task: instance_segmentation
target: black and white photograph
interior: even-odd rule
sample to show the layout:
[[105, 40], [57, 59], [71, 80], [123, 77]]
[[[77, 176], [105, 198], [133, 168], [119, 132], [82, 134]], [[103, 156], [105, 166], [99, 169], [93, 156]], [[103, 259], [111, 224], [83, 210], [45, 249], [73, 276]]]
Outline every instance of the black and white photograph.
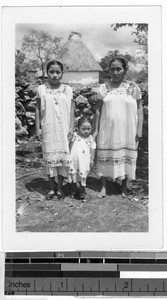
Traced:
[[148, 187], [149, 183], [148, 176], [148, 49], [148, 24], [115, 23], [109, 24], [87, 26], [83, 24], [66, 28], [60, 27], [58, 30], [56, 24], [16, 24], [16, 74], [16, 182], [16, 226], [18, 231], [74, 231], [148, 232], [148, 212], [149, 200]]
[[[152, 48], [155, 38], [160, 42], [160, 7], [152, 7], [152, 14], [148, 15], [144, 7], [132, 7], [117, 7], [61, 7], [45, 8], [39, 8], [39, 16], [37, 8], [28, 7], [26, 16], [26, 9], [20, 7], [17, 12], [11, 8], [4, 10], [4, 25], [7, 20], [7, 15], [12, 13], [14, 29], [11, 25], [6, 33], [12, 32], [12, 52], [11, 68], [13, 81], [10, 85], [12, 96], [12, 119], [15, 129], [12, 135], [14, 176], [12, 202], [12, 217], [13, 231], [19, 235], [39, 233], [80, 233], [88, 234], [90, 239], [92, 233], [131, 234], [138, 240], [137, 234], [157, 235], [161, 232], [162, 196], [161, 178], [162, 174], [161, 131], [161, 44], [157, 43], [154, 49]], [[157, 14], [156, 34], [153, 20]], [[156, 244], [161, 245], [161, 233]], [[158, 225], [153, 222], [156, 214]], [[155, 65], [157, 77], [156, 79], [153, 64]], [[158, 96], [159, 106], [155, 103]], [[7, 203], [3, 208], [6, 212]]]

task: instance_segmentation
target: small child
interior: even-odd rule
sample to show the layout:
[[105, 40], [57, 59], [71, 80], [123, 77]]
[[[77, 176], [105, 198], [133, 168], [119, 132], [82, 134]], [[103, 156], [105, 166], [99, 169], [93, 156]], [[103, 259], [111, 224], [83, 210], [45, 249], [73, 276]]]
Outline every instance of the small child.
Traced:
[[78, 131], [74, 133], [74, 136], [71, 142], [71, 155], [72, 163], [71, 176], [73, 183], [74, 181], [75, 188], [75, 192], [74, 196], [79, 199], [84, 199], [85, 193], [86, 179], [90, 170], [90, 166], [93, 165], [93, 164], [95, 153], [96, 144], [91, 134], [92, 128], [92, 122], [89, 118], [85, 117], [81, 117], [78, 121]]

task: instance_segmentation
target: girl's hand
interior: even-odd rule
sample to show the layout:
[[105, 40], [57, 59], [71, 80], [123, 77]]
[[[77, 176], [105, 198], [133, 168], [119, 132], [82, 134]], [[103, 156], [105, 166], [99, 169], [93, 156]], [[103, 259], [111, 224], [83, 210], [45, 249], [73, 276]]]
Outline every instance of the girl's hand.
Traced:
[[95, 141], [98, 135], [98, 131], [96, 129], [95, 132], [93, 134], [93, 139], [94, 137]]
[[68, 141], [71, 141], [73, 137], [74, 133], [73, 129], [70, 128], [67, 136], [68, 137]]
[[41, 142], [42, 140], [42, 134], [40, 133], [38, 134], [36, 134], [35, 137], [36, 140]]
[[42, 136], [41, 132], [37, 132], [35, 138], [37, 141], [42, 141]]

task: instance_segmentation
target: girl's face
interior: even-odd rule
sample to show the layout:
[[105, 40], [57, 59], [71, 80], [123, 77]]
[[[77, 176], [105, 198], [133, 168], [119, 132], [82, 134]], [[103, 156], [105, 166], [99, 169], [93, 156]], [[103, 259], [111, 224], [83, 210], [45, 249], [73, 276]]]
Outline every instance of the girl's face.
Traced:
[[109, 73], [111, 78], [114, 83], [118, 83], [122, 81], [124, 77], [125, 73], [125, 68], [124, 70], [122, 63], [118, 60], [116, 60], [112, 62], [110, 66]]
[[51, 65], [48, 71], [48, 78], [49, 82], [53, 85], [57, 85], [60, 81], [62, 77], [63, 73], [59, 65], [55, 64], [56, 65]]
[[79, 127], [79, 131], [78, 129], [80, 135], [86, 138], [87, 137], [89, 137], [91, 133], [91, 128], [92, 130], [91, 125], [89, 122], [85, 122]]

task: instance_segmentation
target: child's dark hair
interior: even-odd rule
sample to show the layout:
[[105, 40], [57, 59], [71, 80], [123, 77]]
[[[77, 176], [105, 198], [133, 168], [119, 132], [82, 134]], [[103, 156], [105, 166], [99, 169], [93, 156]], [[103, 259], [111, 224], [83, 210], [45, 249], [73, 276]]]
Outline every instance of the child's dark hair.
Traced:
[[63, 74], [63, 72], [64, 68], [62, 63], [60, 61], [56, 60], [53, 60], [48, 63], [46, 69], [48, 74], [49, 68], [53, 65], [58, 65], [60, 68]]
[[109, 69], [110, 71], [111, 64], [115, 61], [117, 60], [121, 62], [123, 67], [126, 72], [127, 70], [128, 66], [127, 68], [127, 63], [126, 59], [122, 56], [114, 56], [111, 60], [109, 64]]
[[78, 125], [77, 123], [78, 127], [78, 128], [84, 123], [88, 122], [88, 124], [89, 122], [92, 127], [92, 120], [90, 118], [86, 117], [82, 116], [84, 117], [79, 118], [78, 121]]

